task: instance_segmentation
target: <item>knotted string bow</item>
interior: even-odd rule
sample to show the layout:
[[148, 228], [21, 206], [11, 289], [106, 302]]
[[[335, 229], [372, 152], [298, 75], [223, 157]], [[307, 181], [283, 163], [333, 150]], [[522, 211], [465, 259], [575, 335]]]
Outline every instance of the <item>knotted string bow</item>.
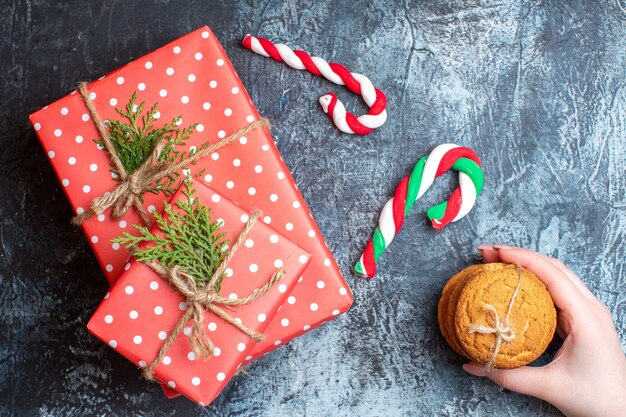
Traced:
[[195, 152], [179, 161], [159, 161], [160, 156], [167, 143], [157, 142], [149, 157], [132, 174], [126, 171], [114, 147], [109, 134], [96, 109], [87, 89], [87, 83], [83, 82], [79, 84], [78, 90], [86, 105], [96, 126], [105, 148], [119, 176], [119, 181], [114, 190], [92, 200], [90, 208], [72, 219], [73, 224], [79, 225], [84, 221], [92, 216], [100, 214], [112, 206], [112, 218], [119, 218], [125, 215], [131, 206], [135, 207], [144, 224], [150, 225], [150, 221], [147, 211], [142, 207], [143, 196], [152, 184], [181, 170], [187, 166], [240, 138], [251, 131], [261, 127], [270, 127], [269, 121], [264, 118], [254, 122], [213, 144], [205, 143]]
[[249, 220], [238, 235], [230, 250], [208, 281], [204, 283], [198, 283], [195, 278], [191, 276], [177, 266], [167, 268], [157, 261], [152, 261], [145, 264], [168, 281], [170, 285], [186, 299], [187, 308], [160, 348], [155, 358], [143, 371], [144, 377], [149, 380], [153, 380], [154, 370], [163, 357], [190, 320], [194, 321], [189, 336], [189, 341], [195, 355], [206, 360], [213, 355], [214, 345], [207, 333], [204, 323], [204, 311], [208, 310], [252, 339], [257, 342], [264, 341], [264, 336], [242, 324], [241, 320], [234, 318], [218, 306], [229, 308], [233, 306], [249, 304], [263, 295], [284, 276], [285, 272], [283, 268], [277, 269], [263, 286], [255, 290], [248, 296], [241, 298], [225, 298], [217, 291], [216, 286], [220, 279], [225, 273], [227, 267], [234, 254], [244, 241], [260, 215], [260, 211], [255, 211], [250, 216]]
[[500, 321], [498, 313], [494, 306], [490, 304], [484, 304], [483, 309], [493, 317], [493, 325], [488, 325], [477, 323], [472, 323], [468, 325], [468, 333], [495, 334], [496, 338], [491, 351], [490, 359], [485, 367], [489, 369], [494, 367], [496, 357], [499, 352], [502, 342], [511, 343], [515, 338], [515, 332], [508, 322], [514, 301], [518, 293], [520, 287], [522, 276], [522, 268], [518, 265], [519, 278], [516, 287], [510, 300], [504, 320]]

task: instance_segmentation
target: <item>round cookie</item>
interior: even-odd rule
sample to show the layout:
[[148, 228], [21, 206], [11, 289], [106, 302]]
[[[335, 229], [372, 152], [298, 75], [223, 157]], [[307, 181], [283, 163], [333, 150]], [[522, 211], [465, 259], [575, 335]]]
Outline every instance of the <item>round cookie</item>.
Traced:
[[[455, 333], [462, 348], [469, 358], [476, 362], [483, 364], [489, 363], [496, 338], [494, 334], [469, 333], [468, 328], [471, 323], [494, 326], [494, 316], [482, 308], [487, 304], [493, 305], [501, 321], [505, 318], [509, 304], [519, 280], [520, 271], [516, 265], [500, 263], [482, 264], [461, 291], [456, 307], [454, 326], [450, 331]], [[509, 342], [502, 341], [494, 362], [495, 368], [513, 368], [525, 365], [537, 359], [545, 350], [552, 339], [556, 326], [556, 312], [552, 299], [544, 284], [531, 271], [521, 268], [522, 274], [519, 290], [514, 300], [508, 320], [509, 325], [515, 334], [515, 338]]]
[[467, 356], [463, 350], [456, 336], [454, 325], [454, 316], [459, 295], [466, 282], [472, 277], [472, 273], [480, 267], [480, 265], [473, 265], [462, 270], [453, 276], [444, 286], [438, 307], [438, 319], [441, 332], [448, 344], [458, 353], [464, 356]]

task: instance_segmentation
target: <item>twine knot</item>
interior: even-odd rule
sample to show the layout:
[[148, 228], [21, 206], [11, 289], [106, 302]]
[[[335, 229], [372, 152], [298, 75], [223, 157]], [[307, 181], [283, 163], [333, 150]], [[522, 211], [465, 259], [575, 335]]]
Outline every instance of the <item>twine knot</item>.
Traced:
[[162, 141], [157, 142], [148, 158], [132, 173], [127, 172], [113, 145], [108, 131], [99, 115], [87, 89], [87, 82], [79, 83], [78, 90], [100, 135], [103, 144], [120, 179], [114, 190], [109, 194], [94, 198], [90, 204], [90, 208], [72, 219], [73, 224], [79, 225], [88, 218], [102, 213], [109, 208], [113, 207], [112, 212], [113, 218], [119, 218], [125, 215], [132, 205], [134, 206], [144, 224], [150, 225], [151, 221], [147, 212], [143, 207], [143, 195], [147, 192], [151, 185], [166, 177], [174, 175], [187, 166], [242, 137], [251, 131], [261, 127], [269, 128], [270, 124], [268, 120], [263, 118], [244, 127], [227, 137], [213, 144], [206, 143], [199, 147], [197, 151], [189, 154], [177, 162], [172, 161], [166, 162], [160, 160], [161, 154], [167, 144]]
[[137, 196], [142, 196], [145, 191], [142, 186], [142, 183], [137, 175], [138, 174], [132, 174], [127, 177], [126, 182], [128, 183], [129, 191], [133, 194]]
[[506, 321], [500, 321], [498, 313], [494, 306], [490, 304], [484, 304], [483, 309], [492, 315], [494, 323], [492, 326], [474, 323], [469, 324], [468, 329], [468, 333], [494, 334], [506, 342], [512, 342], [515, 338], [515, 334], [513, 330]]
[[479, 323], [470, 323], [468, 326], [468, 333], [493, 334], [497, 337], [492, 348], [490, 358], [485, 367], [489, 369], [494, 367], [496, 357], [499, 352], [502, 342], [511, 343], [515, 338], [515, 334], [514, 330], [509, 324], [509, 317], [512, 309], [513, 303], [518, 293], [520, 287], [522, 276], [522, 268], [518, 265], [519, 276], [517, 285], [509, 302], [507, 313], [501, 322], [497, 311], [493, 305], [489, 304], [485, 304], [482, 309], [490, 314], [493, 319], [493, 325], [487, 325]]
[[218, 299], [218, 295], [219, 295], [216, 291], [212, 290], [207, 290], [206, 292], [200, 293], [196, 293], [187, 298], [188, 301], [193, 304], [195, 303], [204, 304], [210, 304], [215, 303]]
[[190, 345], [196, 357], [201, 357], [206, 360], [213, 355], [214, 345], [207, 332], [207, 328], [204, 324], [204, 314], [206, 309], [211, 312], [227, 323], [233, 326], [256, 342], [264, 341], [263, 335], [245, 326], [239, 318], [234, 318], [220, 307], [225, 307], [229, 310], [232, 306], [249, 304], [264, 294], [285, 275], [285, 271], [282, 267], [275, 271], [264, 285], [254, 291], [248, 296], [240, 298], [227, 298], [222, 296], [217, 289], [217, 284], [223, 276], [230, 261], [247, 236], [261, 214], [258, 210], [249, 215], [248, 221], [242, 230], [237, 236], [230, 250], [208, 281], [197, 283], [196, 279], [176, 265], [168, 268], [156, 261], [146, 263], [147, 266], [167, 280], [172, 287], [184, 297], [187, 307], [174, 328], [161, 346], [156, 356], [143, 372], [146, 379], [153, 380], [154, 370], [178, 336], [190, 320], [192, 321], [191, 331], [188, 336]]
[[142, 172], [136, 172], [127, 176], [118, 186], [106, 201], [94, 199], [90, 211], [97, 213], [104, 211], [103, 207], [109, 206], [109, 204], [113, 206], [112, 213], [113, 217], [117, 219], [123, 216], [127, 213], [131, 206], [135, 206], [145, 224], [150, 224], [149, 218], [145, 210], [142, 205], [142, 196], [147, 190], [150, 184], [142, 175]]

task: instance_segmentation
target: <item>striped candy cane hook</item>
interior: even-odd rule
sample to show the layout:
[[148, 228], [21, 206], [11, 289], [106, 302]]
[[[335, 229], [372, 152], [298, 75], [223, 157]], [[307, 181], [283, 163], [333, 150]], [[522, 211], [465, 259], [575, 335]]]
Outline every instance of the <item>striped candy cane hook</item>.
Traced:
[[332, 92], [320, 97], [319, 101], [323, 109], [332, 119], [338, 129], [345, 133], [365, 135], [384, 124], [387, 118], [386, 107], [387, 103], [385, 94], [373, 86], [372, 82], [364, 75], [350, 72], [346, 67], [336, 63], [328, 63], [320, 57], [312, 57], [306, 52], [299, 50], [293, 50], [283, 44], [274, 44], [267, 39], [246, 35], [242, 43], [244, 47], [260, 55], [285, 63], [291, 67], [300, 70], [307, 70], [316, 75], [321, 76], [338, 85], [344, 85], [353, 92], [361, 96], [370, 109], [367, 114], [357, 117], [346, 111], [345, 106]]
[[404, 224], [404, 220], [414, 204], [428, 189], [433, 183], [435, 178], [451, 169], [459, 172], [459, 185], [453, 192], [449, 200], [429, 209], [427, 215], [431, 221], [433, 227], [438, 230], [450, 223], [460, 219], [469, 213], [482, 189], [484, 179], [480, 161], [477, 155], [471, 149], [452, 144], [443, 144], [438, 146], [427, 156], [420, 159], [413, 169], [412, 173], [401, 180], [396, 189], [394, 196], [385, 204], [380, 215], [379, 223], [359, 260], [354, 267], [355, 274], [364, 277], [373, 278], [376, 272], [377, 261]]

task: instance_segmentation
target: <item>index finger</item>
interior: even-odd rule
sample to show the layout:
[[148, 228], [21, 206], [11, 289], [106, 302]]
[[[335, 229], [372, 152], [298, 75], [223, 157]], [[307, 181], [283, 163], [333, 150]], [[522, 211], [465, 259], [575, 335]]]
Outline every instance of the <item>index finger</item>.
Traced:
[[503, 262], [516, 264], [526, 268], [537, 275], [537, 276], [546, 286], [557, 308], [564, 312], [574, 313], [581, 305], [585, 305], [585, 298], [568, 277], [564, 275], [560, 269], [537, 253], [532, 251], [520, 248], [498, 248], [500, 258]]

